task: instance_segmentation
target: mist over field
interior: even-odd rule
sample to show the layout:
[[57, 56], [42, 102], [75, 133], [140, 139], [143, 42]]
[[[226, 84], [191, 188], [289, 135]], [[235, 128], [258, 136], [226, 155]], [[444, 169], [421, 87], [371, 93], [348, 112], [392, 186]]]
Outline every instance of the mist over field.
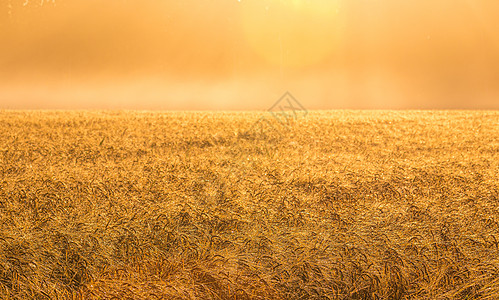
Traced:
[[498, 109], [499, 87], [499, 3], [491, 0], [467, 1], [408, 1], [322, 0], [312, 1], [147, 1], [90, 0], [28, 1], [4, 0], [0, 7], [0, 108], [83, 108], [257, 110], [264, 109], [286, 91], [291, 91], [311, 109], [354, 108], [431, 108]]
[[91, 299], [261, 300], [300, 299], [367, 300], [390, 299], [499, 299], [499, 0], [0, 0], [0, 299]]

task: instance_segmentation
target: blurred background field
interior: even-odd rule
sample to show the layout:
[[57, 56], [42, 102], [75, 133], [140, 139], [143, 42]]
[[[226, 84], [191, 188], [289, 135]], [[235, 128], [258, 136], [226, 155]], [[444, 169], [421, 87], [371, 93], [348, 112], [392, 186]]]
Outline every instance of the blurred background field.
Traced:
[[193, 0], [171, 1], [139, 0], [1, 0], [0, 8], [0, 109], [136, 109], [169, 110], [259, 110], [288, 90], [307, 103], [308, 109], [499, 109], [499, 2], [495, 0], [427, 0], [411, 1], [389, 0]]

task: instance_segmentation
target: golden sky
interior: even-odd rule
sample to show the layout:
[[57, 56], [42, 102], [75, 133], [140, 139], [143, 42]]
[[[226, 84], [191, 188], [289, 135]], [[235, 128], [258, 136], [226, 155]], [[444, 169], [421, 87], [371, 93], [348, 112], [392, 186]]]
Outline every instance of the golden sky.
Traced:
[[113, 108], [126, 109], [265, 110], [288, 90], [308, 109], [335, 109], [340, 108], [425, 109], [430, 108], [499, 109], [499, 1], [491, 0], [180, 0], [0, 0], [0, 108], [41, 108], [46, 109]]

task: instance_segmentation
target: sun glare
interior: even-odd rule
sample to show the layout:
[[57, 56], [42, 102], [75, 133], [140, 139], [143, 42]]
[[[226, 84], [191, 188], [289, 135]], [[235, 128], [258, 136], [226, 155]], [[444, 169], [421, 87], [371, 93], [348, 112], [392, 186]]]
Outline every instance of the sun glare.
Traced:
[[242, 8], [242, 24], [247, 41], [255, 51], [269, 62], [283, 66], [301, 67], [319, 63], [334, 51], [340, 37], [339, 22], [338, 15], [340, 11], [340, 1], [334, 0], [317, 0], [313, 1], [299, 0], [260, 0], [260, 1], [247, 1]]
[[192, 109], [262, 109], [267, 101], [288, 90], [300, 98], [308, 98], [310, 108], [498, 108], [499, 93], [499, 0], [420, 0], [416, 1], [386, 0], [177, 0], [0, 0], [0, 108], [107, 108]]

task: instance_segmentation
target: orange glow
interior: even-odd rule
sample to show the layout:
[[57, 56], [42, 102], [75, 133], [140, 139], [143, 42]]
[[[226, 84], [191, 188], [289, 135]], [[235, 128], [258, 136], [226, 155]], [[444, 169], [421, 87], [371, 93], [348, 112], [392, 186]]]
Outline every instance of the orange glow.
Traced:
[[0, 3], [0, 108], [122, 108], [145, 109], [265, 109], [288, 90], [309, 109], [362, 108], [478, 108], [499, 109], [499, 2], [495, 0], [443, 0], [439, 1], [361, 0], [131, 0], [35, 0], [5, 0]]
[[270, 62], [277, 65], [299, 67], [321, 62], [331, 54], [338, 42], [340, 32], [338, 18], [340, 5], [337, 0], [317, 0], [313, 1], [297, 0], [276, 0], [270, 1], [257, 0], [245, 2], [242, 11], [242, 24], [245, 37], [254, 50]]

